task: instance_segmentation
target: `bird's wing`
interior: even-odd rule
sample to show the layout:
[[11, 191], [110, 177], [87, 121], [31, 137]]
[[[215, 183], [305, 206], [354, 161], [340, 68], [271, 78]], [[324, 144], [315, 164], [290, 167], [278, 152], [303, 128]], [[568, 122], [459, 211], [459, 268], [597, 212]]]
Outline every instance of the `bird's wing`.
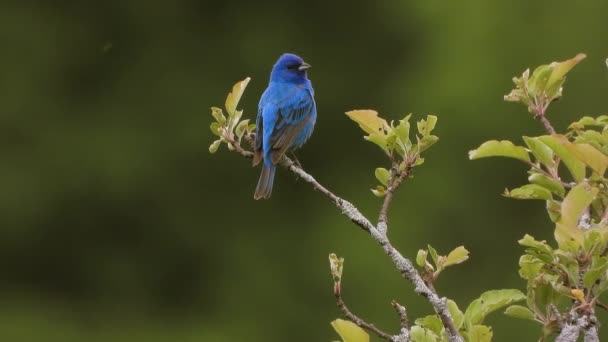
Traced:
[[279, 102], [277, 106], [279, 114], [272, 133], [270, 142], [272, 147], [273, 152], [272, 159], [273, 163], [278, 162], [285, 152], [291, 147], [294, 140], [297, 135], [305, 125], [309, 123], [312, 118], [311, 114], [314, 110], [314, 101], [312, 95], [308, 89], [304, 87], [296, 87], [294, 91]]

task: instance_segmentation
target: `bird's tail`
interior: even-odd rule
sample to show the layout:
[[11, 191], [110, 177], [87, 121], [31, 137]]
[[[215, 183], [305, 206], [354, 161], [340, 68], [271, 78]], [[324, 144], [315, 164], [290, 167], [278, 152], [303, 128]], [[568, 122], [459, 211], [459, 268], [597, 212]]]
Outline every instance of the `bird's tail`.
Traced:
[[266, 199], [270, 198], [272, 191], [275, 174], [276, 167], [273, 165], [268, 167], [264, 164], [254, 195], [254, 200], [262, 199]]

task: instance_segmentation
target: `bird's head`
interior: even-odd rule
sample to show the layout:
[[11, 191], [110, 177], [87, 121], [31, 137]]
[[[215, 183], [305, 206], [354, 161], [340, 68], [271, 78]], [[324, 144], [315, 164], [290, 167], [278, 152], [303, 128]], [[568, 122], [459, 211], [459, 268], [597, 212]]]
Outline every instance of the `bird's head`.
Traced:
[[278, 82], [305, 83], [307, 80], [307, 71], [311, 66], [305, 62], [302, 58], [296, 55], [288, 53], [284, 53], [278, 60], [273, 67], [271, 74], [271, 81]]

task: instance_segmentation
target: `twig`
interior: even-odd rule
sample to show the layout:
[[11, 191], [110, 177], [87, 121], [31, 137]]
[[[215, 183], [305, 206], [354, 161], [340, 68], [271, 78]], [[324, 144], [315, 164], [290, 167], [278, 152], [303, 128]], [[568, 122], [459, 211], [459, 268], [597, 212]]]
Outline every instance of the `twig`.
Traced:
[[[381, 245], [383, 250], [391, 259], [397, 269], [405, 279], [409, 280], [414, 286], [415, 292], [426, 298], [440, 318], [446, 330], [449, 342], [464, 342], [455, 325], [447, 306], [447, 298], [441, 298], [432, 290], [427, 286], [411, 261], [407, 259], [392, 246], [386, 235], [376, 227], [351, 203], [337, 196], [319, 183], [309, 174], [297, 166], [292, 160], [285, 156], [278, 163], [283, 167], [311, 185], [316, 190], [328, 197], [341, 212], [353, 222], [371, 235], [374, 240]], [[245, 151], [241, 148], [239, 149], [235, 147], [235, 151], [248, 158], [252, 156], [251, 152]], [[238, 144], [232, 140], [228, 143]]]
[[409, 331], [409, 325], [406, 308], [398, 303], [394, 299], [391, 304], [395, 309], [400, 319], [400, 334], [393, 338], [395, 342], [407, 342], [410, 340]]
[[544, 101], [539, 101], [539, 103], [538, 104], [535, 100], [536, 105], [534, 109], [535, 113], [535, 117], [539, 119], [549, 134], [556, 134], [556, 132], [549, 120], [547, 119], [545, 115], [547, 107], [548, 107], [549, 103], [545, 104]]
[[387, 188], [384, 198], [383, 204], [380, 210], [377, 227], [381, 233], [386, 234], [388, 226], [388, 211], [393, 199], [393, 195], [396, 190], [400, 185], [403, 180], [411, 175], [412, 166], [408, 164], [405, 170], [399, 171], [398, 165], [393, 165], [393, 166]]
[[382, 338], [388, 341], [393, 341], [393, 337], [389, 334], [377, 328], [372, 324], [368, 323], [362, 319], [351, 312], [346, 305], [341, 296], [339, 292], [336, 292], [335, 295], [337, 301], [337, 305], [344, 315], [347, 318], [358, 326], [373, 333]]
[[549, 134], [556, 134], [556, 132], [549, 120], [548, 120], [544, 114], [540, 116], [539, 115], [539, 119]]

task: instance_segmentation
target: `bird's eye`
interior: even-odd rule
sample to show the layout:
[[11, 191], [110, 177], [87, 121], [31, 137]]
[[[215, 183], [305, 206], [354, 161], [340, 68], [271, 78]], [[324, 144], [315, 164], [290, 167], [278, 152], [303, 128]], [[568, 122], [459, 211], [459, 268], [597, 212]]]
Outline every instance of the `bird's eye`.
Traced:
[[287, 69], [292, 70], [296, 70], [300, 67], [299, 66], [298, 64], [292, 64], [294, 65], [289, 65], [287, 68]]

